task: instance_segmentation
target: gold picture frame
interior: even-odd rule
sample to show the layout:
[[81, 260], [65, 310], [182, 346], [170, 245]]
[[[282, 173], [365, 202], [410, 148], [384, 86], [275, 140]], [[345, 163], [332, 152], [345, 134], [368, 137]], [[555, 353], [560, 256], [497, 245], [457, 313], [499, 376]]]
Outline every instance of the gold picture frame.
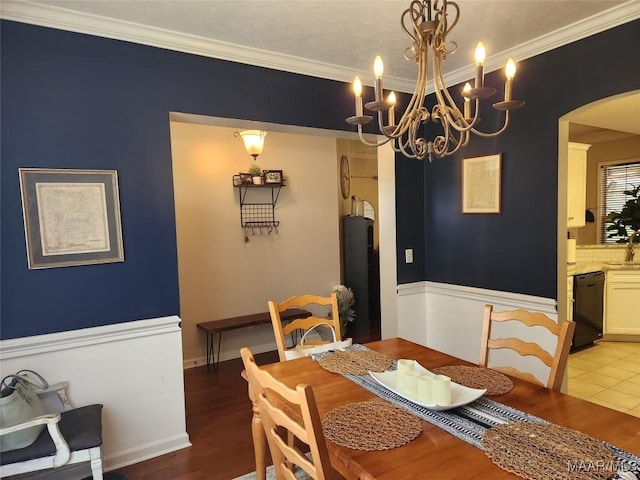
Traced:
[[20, 168], [19, 172], [27, 251], [28, 269], [37, 269], [107, 263], [124, 261], [122, 233], [117, 170], [87, 170], [63, 169]]
[[464, 158], [462, 168], [462, 214], [501, 214], [501, 171], [502, 157], [501, 153], [497, 153], [483, 156]]

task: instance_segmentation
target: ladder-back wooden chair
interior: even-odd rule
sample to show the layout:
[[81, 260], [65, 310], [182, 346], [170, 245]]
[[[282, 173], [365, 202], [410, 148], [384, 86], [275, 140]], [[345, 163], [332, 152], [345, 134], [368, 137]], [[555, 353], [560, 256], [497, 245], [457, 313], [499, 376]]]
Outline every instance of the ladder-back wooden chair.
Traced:
[[[342, 478], [331, 466], [330, 460], [314, 395], [311, 386], [302, 384], [293, 389], [280, 382], [257, 365], [250, 350], [242, 347], [241, 354], [251, 389], [256, 396], [259, 416], [257, 421], [263, 425], [277, 478], [289, 480], [298, 480], [294, 472], [296, 468], [302, 469], [309, 477], [318, 480], [332, 480]], [[290, 442], [291, 435], [296, 437], [296, 442]], [[305, 455], [306, 448], [307, 446], [310, 456]], [[256, 464], [256, 471], [262, 467]]]
[[[524, 372], [513, 367], [499, 367], [491, 366], [491, 368], [524, 380], [545, 386], [556, 391], [560, 390], [567, 362], [575, 325], [574, 321], [567, 321], [560, 325], [543, 313], [531, 312], [521, 309], [499, 312], [495, 312], [492, 305], [485, 305], [479, 366], [488, 367], [490, 350], [505, 349], [513, 350], [522, 356], [535, 356], [550, 369], [546, 383], [541, 382], [531, 372]], [[492, 338], [492, 322], [517, 321], [531, 328], [538, 326], [543, 327], [558, 339], [554, 350], [552, 354], [536, 343], [524, 341], [520, 338]]]
[[[314, 295], [293, 296], [279, 304], [273, 301], [268, 302], [270, 314], [280, 361], [286, 361], [285, 350], [287, 349], [286, 342], [286, 336], [298, 329], [305, 330], [320, 324], [334, 329], [337, 340], [341, 340], [342, 336], [336, 292], [332, 292], [329, 297], [325, 297]], [[295, 319], [283, 326], [280, 316], [280, 313], [292, 308], [296, 308], [307, 309], [308, 306], [325, 307], [331, 318], [324, 318], [314, 315], [305, 318]], [[309, 344], [327, 343], [323, 341], [316, 341]]]

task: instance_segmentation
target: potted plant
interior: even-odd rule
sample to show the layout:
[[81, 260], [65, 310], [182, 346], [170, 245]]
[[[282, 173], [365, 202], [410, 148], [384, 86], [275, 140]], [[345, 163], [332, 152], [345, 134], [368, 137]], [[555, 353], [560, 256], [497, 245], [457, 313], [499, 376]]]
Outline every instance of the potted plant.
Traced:
[[254, 163], [250, 165], [249, 169], [249, 173], [250, 173], [252, 177], [253, 183], [259, 185], [263, 183], [262, 174], [261, 168], [256, 164]]
[[349, 288], [343, 285], [337, 285], [331, 290], [336, 292], [341, 329], [344, 335], [347, 328], [347, 323], [355, 320], [355, 312], [353, 308], [355, 301], [353, 291]]
[[[606, 216], [608, 238], [618, 238], [615, 243], [627, 243], [631, 234], [640, 230], [640, 185], [629, 190], [625, 190], [624, 194], [631, 197], [623, 206], [619, 212], [611, 212]], [[640, 242], [640, 235], [636, 235], [635, 242]]]

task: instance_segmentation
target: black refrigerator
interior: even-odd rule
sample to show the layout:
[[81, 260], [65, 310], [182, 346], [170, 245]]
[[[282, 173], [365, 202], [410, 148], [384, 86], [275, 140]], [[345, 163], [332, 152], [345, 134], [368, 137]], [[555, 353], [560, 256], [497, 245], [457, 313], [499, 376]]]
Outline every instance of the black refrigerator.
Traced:
[[374, 247], [374, 233], [373, 220], [359, 216], [345, 216], [343, 223], [343, 253], [344, 263], [343, 268], [344, 284], [353, 290], [355, 301], [355, 320], [347, 325], [349, 335], [365, 335], [371, 333], [372, 329], [377, 329], [380, 321], [379, 274], [379, 261], [377, 251]]

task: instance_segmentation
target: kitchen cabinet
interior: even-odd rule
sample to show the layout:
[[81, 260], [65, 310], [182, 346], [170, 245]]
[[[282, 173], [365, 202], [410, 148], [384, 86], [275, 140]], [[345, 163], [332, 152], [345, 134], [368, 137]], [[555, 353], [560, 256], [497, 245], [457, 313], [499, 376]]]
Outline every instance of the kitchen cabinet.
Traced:
[[585, 227], [586, 193], [587, 152], [592, 145], [573, 142], [568, 142], [568, 169], [567, 228]]
[[605, 334], [612, 334], [640, 335], [640, 270], [609, 270], [606, 275], [605, 316]]

